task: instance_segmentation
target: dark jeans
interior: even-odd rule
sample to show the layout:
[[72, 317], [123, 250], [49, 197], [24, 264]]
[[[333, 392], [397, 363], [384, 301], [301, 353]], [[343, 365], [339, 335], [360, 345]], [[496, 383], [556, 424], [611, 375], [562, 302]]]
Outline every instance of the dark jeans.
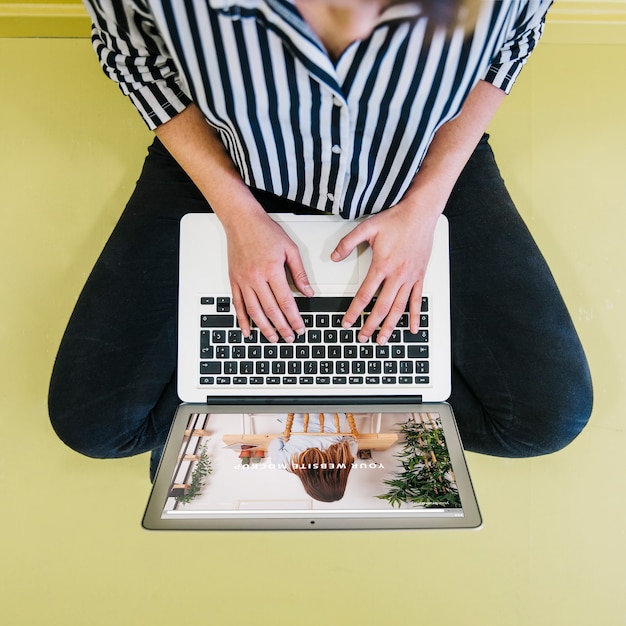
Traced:
[[[546, 263], [517, 212], [505, 188], [489, 145], [484, 137], [460, 177], [445, 211], [450, 223], [453, 369], [451, 402], [466, 449], [491, 455], [519, 457], [551, 453], [568, 444], [586, 424], [592, 407], [591, 381], [586, 359], [571, 320]], [[138, 185], [85, 286], [62, 341], [52, 375], [48, 406], [55, 431], [67, 445], [86, 455], [102, 458], [128, 456], [162, 447], [179, 400], [176, 394], [176, 339], [178, 222], [185, 213], [210, 211], [202, 195], [157, 140], [149, 151]], [[259, 193], [259, 199], [270, 210], [290, 210], [291, 203]]]

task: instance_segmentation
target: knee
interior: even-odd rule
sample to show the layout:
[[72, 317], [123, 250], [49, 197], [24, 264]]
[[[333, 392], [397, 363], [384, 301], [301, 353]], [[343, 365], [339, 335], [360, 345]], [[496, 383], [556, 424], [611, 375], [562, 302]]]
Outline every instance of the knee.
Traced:
[[593, 404], [593, 393], [590, 379], [581, 383], [567, 393], [545, 399], [541, 405], [537, 404], [519, 406], [512, 423], [514, 424], [506, 434], [508, 456], [529, 457], [551, 454], [567, 447], [583, 430], [589, 421]]
[[51, 425], [55, 433], [63, 443], [73, 450], [83, 455], [93, 458], [114, 458], [129, 455], [124, 453], [125, 446], [116, 430], [121, 430], [118, 425], [112, 423], [111, 415], [104, 415], [100, 407], [77, 394], [72, 393], [53, 379], [50, 386], [48, 398], [48, 412]]

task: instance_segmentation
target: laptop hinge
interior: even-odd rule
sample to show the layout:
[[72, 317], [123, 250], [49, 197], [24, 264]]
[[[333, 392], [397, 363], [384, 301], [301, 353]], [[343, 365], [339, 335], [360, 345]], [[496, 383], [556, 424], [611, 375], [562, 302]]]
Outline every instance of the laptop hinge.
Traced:
[[335, 398], [326, 396], [321, 397], [317, 396], [286, 396], [260, 397], [254, 396], [248, 397], [234, 396], [215, 396], [211, 397], [207, 396], [207, 404], [236, 405], [249, 404], [272, 405], [280, 405], [291, 404], [295, 405], [312, 404], [321, 405], [356, 404], [405, 404], [409, 403], [418, 404], [422, 404], [422, 395], [392, 396], [377, 395], [371, 396], [340, 396]]

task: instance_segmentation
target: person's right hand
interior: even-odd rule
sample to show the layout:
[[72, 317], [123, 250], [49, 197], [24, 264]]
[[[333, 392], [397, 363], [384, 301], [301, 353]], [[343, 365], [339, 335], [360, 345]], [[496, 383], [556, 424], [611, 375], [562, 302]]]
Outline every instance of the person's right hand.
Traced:
[[294, 342], [296, 334], [304, 333], [304, 323], [297, 306], [288, 279], [288, 271], [296, 289], [309, 298], [313, 293], [297, 245], [274, 220], [265, 213], [254, 212], [235, 228], [226, 229], [229, 272], [233, 301], [240, 328], [246, 338], [250, 333], [250, 318], [270, 342], [277, 342], [280, 335], [286, 342]]

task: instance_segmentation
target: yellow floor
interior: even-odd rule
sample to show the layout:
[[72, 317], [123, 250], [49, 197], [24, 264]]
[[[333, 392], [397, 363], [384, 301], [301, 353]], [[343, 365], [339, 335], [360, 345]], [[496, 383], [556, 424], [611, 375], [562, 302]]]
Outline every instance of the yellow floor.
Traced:
[[591, 424], [567, 450], [546, 458], [513, 461], [468, 455], [485, 522], [480, 532], [394, 532], [306, 534], [267, 533], [150, 534], [139, 527], [149, 488], [146, 457], [115, 461], [91, 461], [68, 450], [54, 437], [46, 417], [47, 381], [61, 333], [82, 284], [136, 178], [150, 136], [130, 106], [101, 74], [87, 39], [0, 39], [0, 196], [1, 226], [0, 407], [0, 621], [6, 625], [121, 626], [199, 622], [225, 626], [251, 623], [292, 624], [427, 624], [475, 626], [614, 626], [626, 624], [626, 430], [623, 417], [626, 398], [625, 266], [626, 144], [626, 26], [602, 25], [600, 20], [581, 35], [580, 26], [557, 25], [550, 31], [490, 130], [506, 181], [552, 266], [588, 350], [597, 397]]

